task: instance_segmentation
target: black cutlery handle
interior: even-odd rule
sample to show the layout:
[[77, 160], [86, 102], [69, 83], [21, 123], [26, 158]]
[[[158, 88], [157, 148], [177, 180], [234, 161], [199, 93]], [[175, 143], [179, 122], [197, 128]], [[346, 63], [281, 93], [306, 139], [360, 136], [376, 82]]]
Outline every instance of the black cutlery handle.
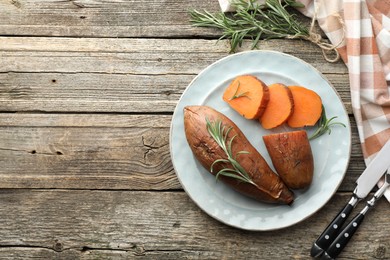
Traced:
[[348, 243], [364, 219], [364, 214], [360, 213], [356, 216], [356, 217], [352, 219], [350, 223], [344, 228], [326, 251], [321, 259], [335, 259], [341, 252]]
[[338, 214], [333, 220], [327, 227], [324, 231], [317, 239], [314, 243], [311, 249], [310, 253], [312, 257], [318, 257], [322, 255], [323, 253], [337, 236], [342, 226], [352, 211], [355, 206], [357, 202], [353, 200], [351, 200]]

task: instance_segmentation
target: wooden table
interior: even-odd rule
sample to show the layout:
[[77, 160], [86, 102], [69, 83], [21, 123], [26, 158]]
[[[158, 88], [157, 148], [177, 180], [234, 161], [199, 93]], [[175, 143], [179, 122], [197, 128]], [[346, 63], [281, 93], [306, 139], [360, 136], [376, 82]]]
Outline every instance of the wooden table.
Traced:
[[[344, 180], [337, 193], [320, 211], [306, 220], [289, 228], [271, 232], [249, 232], [227, 226], [213, 219], [198, 208], [182, 189], [173, 169], [169, 149], [169, 129], [173, 110], [185, 88], [200, 71], [213, 62], [228, 55], [229, 45], [227, 41], [217, 42], [219, 31], [195, 28], [189, 23], [188, 9], [218, 11], [218, 1], [197, 0], [151, 1], [33, 0], [0, 0], [0, 7], [0, 225], [0, 259], [54, 258], [72, 259], [309, 259], [309, 251], [312, 243], [338, 211], [348, 200], [354, 188], [354, 182], [365, 167], [363, 161], [355, 122], [352, 114], [347, 70], [342, 61], [332, 64], [324, 60], [319, 49], [311, 43], [297, 40], [272, 40], [259, 43], [259, 49], [281, 51], [302, 59], [321, 71], [335, 86], [349, 112], [353, 131], [351, 160]], [[385, 200], [381, 200], [343, 253], [340, 259], [390, 259], [390, 208]], [[249, 43], [241, 49], [249, 49]]]

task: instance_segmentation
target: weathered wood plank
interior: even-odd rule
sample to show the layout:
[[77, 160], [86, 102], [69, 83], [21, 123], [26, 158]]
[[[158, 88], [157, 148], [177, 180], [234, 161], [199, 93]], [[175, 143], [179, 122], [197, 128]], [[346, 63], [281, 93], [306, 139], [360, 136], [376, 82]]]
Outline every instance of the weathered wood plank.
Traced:
[[[197, 39], [124, 39], [66, 38], [26, 37], [0, 37], [1, 68], [0, 72], [45, 72], [84, 73], [93, 72], [97, 73], [152, 74], [196, 74], [213, 62], [229, 54], [229, 46], [228, 41], [205, 40]], [[323, 73], [347, 74], [347, 69], [343, 62], [331, 63], [325, 62], [320, 49], [314, 44], [299, 40], [270, 40], [261, 42], [258, 49], [279, 51], [291, 54], [311, 64]], [[248, 50], [249, 42], [246, 42], [240, 50]]]
[[[0, 115], [0, 166], [0, 188], [60, 188], [91, 189], [168, 190], [181, 188], [174, 172], [170, 158], [169, 145], [169, 131], [171, 116], [165, 115], [68, 114], [31, 114], [9, 113]], [[362, 159], [361, 150], [354, 121], [352, 121], [353, 139], [351, 162], [340, 190], [354, 190], [354, 182], [365, 166]]]
[[[104, 1], [76, 0], [63, 1], [59, 0], [38, 0], [34, 1], [24, 0], [2, 0], [0, 4], [0, 35], [48, 36], [93, 37], [149, 37], [163, 37], [180, 38], [187, 37], [191, 38], [196, 37], [218, 38], [222, 35], [220, 30], [191, 26], [189, 10], [194, 9], [201, 11], [206, 10], [213, 13], [220, 12], [218, 1], [197, 0], [169, 0], [138, 1], [134, 0], [123, 1], [111, 0]], [[294, 9], [290, 8], [289, 12], [297, 14], [297, 19], [309, 27], [311, 19], [304, 16]]]
[[[226, 226], [208, 216], [195, 205], [184, 192], [169, 192], [159, 193], [157, 197], [155, 192], [101, 191], [29, 190], [0, 190], [0, 199], [3, 204], [0, 208], [2, 237], [0, 244], [0, 257], [6, 259], [26, 259], [34, 257], [50, 257], [91, 259], [95, 258], [128, 257], [146, 259], [308, 259], [311, 244], [341, 207], [349, 199], [350, 194], [338, 194], [316, 214], [304, 221], [291, 227], [279, 231], [267, 232], [248, 232]], [[367, 217], [360, 229], [340, 257], [340, 259], [390, 259], [390, 247], [388, 217], [390, 210], [386, 201], [382, 199]]]
[[218, 1], [176, 0], [165, 0], [143, 1], [136, 0], [122, 1], [112, 0], [104, 1], [82, 0], [71, 0], [67, 1], [57, 0], [39, 0], [35, 1], [23, 0], [6, 0], [0, 2], [0, 35], [68, 36], [89, 37], [185, 37], [197, 35], [215, 36], [218, 32], [211, 30], [204, 30], [191, 26], [188, 11], [192, 8], [200, 10], [219, 11]]
[[0, 110], [9, 111], [87, 112], [139, 112], [150, 113], [154, 112], [161, 113], [172, 113], [181, 95], [186, 87], [196, 75], [137, 75], [115, 74], [85, 73], [0, 73]]
[[[92, 39], [17, 37], [19, 38], [0, 37], [0, 111], [33, 111], [68, 112], [172, 112], [180, 96], [191, 81], [199, 72], [215, 61], [228, 55], [228, 45], [225, 40], [217, 44], [215, 40], [119, 39]], [[346, 66], [341, 62], [334, 64], [326, 63], [317, 47], [309, 43], [300, 41], [291, 41], [289, 45], [279, 39], [262, 43], [261, 48], [267, 50], [274, 50], [290, 53], [310, 63], [320, 71], [325, 74], [338, 91], [350, 114], [351, 113], [349, 83]]]
[[[174, 173], [170, 159], [169, 147], [169, 128], [170, 116], [158, 115], [153, 116], [87, 115], [37, 115], [24, 118], [17, 114], [1, 114], [0, 133], [1, 139], [0, 143], [1, 187], [24, 187], [110, 189], [176, 189], [180, 187]], [[19, 126], [3, 126], [15, 124]], [[33, 124], [41, 126], [27, 126]]]

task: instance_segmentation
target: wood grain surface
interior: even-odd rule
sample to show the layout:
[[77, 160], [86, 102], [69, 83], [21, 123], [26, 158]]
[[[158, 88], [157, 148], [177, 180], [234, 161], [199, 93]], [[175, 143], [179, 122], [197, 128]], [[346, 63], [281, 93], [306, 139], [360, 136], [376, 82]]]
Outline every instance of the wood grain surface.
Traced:
[[[307, 62], [322, 73], [336, 89], [349, 114], [352, 131], [352, 146], [350, 163], [343, 182], [334, 197], [317, 213], [298, 224], [282, 230], [265, 232], [249, 232], [227, 226], [213, 219], [196, 206], [183, 190], [172, 166], [169, 147], [170, 141], [169, 131], [173, 112], [182, 93], [199, 72], [215, 61], [229, 55], [230, 46], [228, 40], [217, 40], [222, 35], [218, 30], [192, 27], [188, 11], [192, 8], [214, 12], [219, 10], [218, 1], [128, 0], [0, 0], [0, 259], [310, 259], [309, 252], [312, 243], [338, 211], [349, 199], [355, 186], [355, 181], [365, 167], [356, 126], [351, 107], [348, 72], [343, 62], [327, 63], [316, 45], [300, 40], [269, 40], [260, 42], [258, 49], [278, 51], [293, 55]], [[366, 221], [342, 254], [339, 259], [390, 259], [390, 228], [388, 224], [389, 206], [383, 199], [368, 216]], [[250, 42], [246, 41], [238, 51], [250, 50]], [[311, 19], [298, 15], [301, 21], [308, 24]]]
[[[2, 238], [0, 255], [5, 258], [13, 259], [17, 258], [22, 259], [26, 254], [40, 258], [63, 258], [98, 259], [103, 258], [180, 259], [308, 259], [311, 243], [349, 198], [349, 194], [337, 194], [327, 206], [311, 217], [301, 223], [279, 231], [265, 232], [256, 232], [244, 231], [224, 225], [205, 214], [183, 192], [175, 191], [159, 193], [148, 191], [104, 191], [72, 190], [20, 190], [1, 190], [0, 197], [3, 205], [0, 209], [0, 213], [5, 221], [2, 225], [2, 233], [8, 236]], [[390, 232], [387, 217], [378, 218], [377, 215], [388, 216], [390, 211], [385, 201], [381, 201], [368, 217], [343, 253], [349, 259], [389, 259], [389, 239], [382, 234]]]

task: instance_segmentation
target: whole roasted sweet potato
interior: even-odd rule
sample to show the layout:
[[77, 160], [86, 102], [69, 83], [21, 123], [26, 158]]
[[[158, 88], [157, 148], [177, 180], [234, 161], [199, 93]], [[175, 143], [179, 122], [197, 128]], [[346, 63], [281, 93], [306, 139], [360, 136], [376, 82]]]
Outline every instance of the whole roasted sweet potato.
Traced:
[[[210, 172], [215, 175], [222, 181], [237, 191], [245, 195], [253, 198], [259, 201], [271, 203], [290, 204], [293, 202], [293, 194], [287, 187], [276, 173], [274, 173], [267, 163], [257, 150], [252, 146], [242, 132], [231, 120], [221, 113], [207, 106], [188, 106], [184, 108], [184, 124], [186, 137], [189, 145], [198, 161]], [[237, 170], [248, 175], [246, 179], [241, 177]], [[219, 143], [215, 140], [215, 135], [223, 138]]]
[[263, 139], [274, 166], [277, 172], [287, 186], [292, 189], [300, 189], [308, 187], [312, 181], [314, 170], [314, 165], [311, 147], [305, 130], [287, 132], [263, 136]]

